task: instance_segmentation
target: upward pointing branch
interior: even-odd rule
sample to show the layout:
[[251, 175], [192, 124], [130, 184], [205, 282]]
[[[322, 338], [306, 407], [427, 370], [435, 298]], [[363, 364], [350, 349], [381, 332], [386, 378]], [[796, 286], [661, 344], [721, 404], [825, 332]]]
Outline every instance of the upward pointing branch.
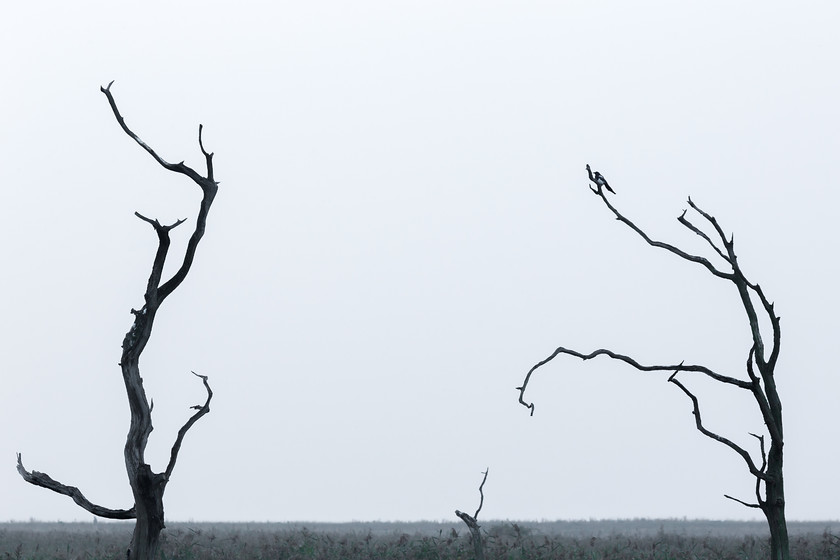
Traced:
[[170, 460], [165, 471], [165, 480], [169, 480], [174, 469], [177, 458], [179, 452], [184, 438], [188, 430], [203, 416], [210, 412], [210, 403], [213, 393], [209, 385], [207, 376], [191, 372], [196, 376], [202, 379], [205, 388], [207, 392], [207, 398], [204, 405], [198, 405], [191, 407], [197, 410], [180, 429], [171, 450]]
[[489, 471], [489, 466], [483, 473], [484, 476], [481, 484], [479, 487], [480, 497], [481, 495], [480, 503], [474, 515], [470, 516], [468, 513], [455, 510], [456, 515], [467, 525], [470, 531], [472, 540], [474, 546], [475, 556], [477, 560], [484, 560], [484, 554], [481, 536], [480, 527], [477, 522], [477, 519], [483, 504], [484, 497], [483, 492], [483, 487], [486, 481]]
[[118, 109], [110, 90], [113, 81], [106, 87], [101, 87], [101, 91], [106, 95], [116, 119], [123, 130], [130, 137], [154, 158], [165, 169], [185, 175], [194, 181], [201, 189], [203, 194], [195, 229], [188, 242], [181, 268], [165, 283], [161, 286], [157, 295], [158, 302], [162, 302], [186, 277], [193, 261], [198, 244], [204, 234], [207, 214], [218, 190], [218, 183], [214, 180], [213, 161], [213, 153], [209, 153], [204, 149], [202, 136], [203, 126], [199, 125], [199, 145], [202, 153], [205, 157], [207, 169], [207, 176], [203, 177], [190, 167], [181, 162], [176, 164], [169, 163], [158, 155], [156, 151], [143, 141], [128, 127]]

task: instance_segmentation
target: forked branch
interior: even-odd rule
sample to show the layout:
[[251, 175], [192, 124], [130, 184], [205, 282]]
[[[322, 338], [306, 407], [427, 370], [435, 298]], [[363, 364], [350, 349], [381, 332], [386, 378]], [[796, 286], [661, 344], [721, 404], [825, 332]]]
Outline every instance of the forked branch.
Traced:
[[[160, 156], [136, 134], [128, 127], [118, 109], [115, 101], [109, 89], [115, 81], [111, 81], [107, 86], [99, 88], [106, 96], [118, 123], [125, 132], [131, 138], [146, 151], [162, 166], [168, 170], [186, 175], [200, 185], [207, 180], [194, 170], [182, 162], [175, 164], [169, 163]], [[202, 152], [206, 157], [208, 169], [208, 177], [212, 177], [212, 154], [207, 154], [201, 144], [201, 124], [199, 130], [199, 142]]]
[[[747, 507], [761, 509], [765, 509], [767, 505], [761, 494], [761, 486], [766, 477], [760, 477], [756, 476], [755, 489], [756, 503], [749, 503], [724, 493], [724, 497]], [[760, 469], [761, 473], [766, 473], [767, 465], [767, 457], [765, 447], [764, 437], [753, 433], [749, 434], [759, 440], [761, 457], [762, 457], [762, 465]]]
[[737, 386], [743, 389], [752, 390], [752, 382], [720, 374], [705, 366], [699, 365], [643, 365], [631, 357], [606, 349], [599, 349], [587, 354], [563, 347], [558, 347], [552, 354], [532, 367], [526, 375], [522, 386], [516, 388], [520, 393], [519, 402], [531, 411], [532, 416], [536, 405], [524, 401], [524, 395], [532, 375], [536, 370], [550, 362], [559, 355], [563, 354], [573, 356], [584, 360], [588, 360], [601, 355], [607, 356], [612, 359], [624, 362], [641, 371], [671, 371], [678, 367], [685, 371], [689, 371], [701, 373], [717, 381]]
[[[647, 242], [651, 246], [664, 249], [688, 261], [700, 264], [706, 268], [716, 276], [727, 279], [732, 279], [733, 275], [719, 270], [706, 258], [690, 254], [670, 244], [652, 239], [644, 231], [618, 211], [610, 202], [601, 189], [593, 190], [593, 192], [602, 199], [604, 203], [616, 217], [620, 221], [629, 227]], [[679, 219], [680, 223], [687, 225], [684, 218], [685, 212]], [[689, 205], [700, 213], [699, 209], [689, 200]], [[693, 227], [688, 228], [696, 233], [700, 231]], [[712, 242], [704, 233], [703, 236], [710, 243]], [[720, 250], [714, 249], [720, 254]]]
[[[113, 81], [106, 87], [101, 87], [101, 91], [105, 94], [117, 121], [126, 134], [146, 151], [162, 166], [168, 170], [185, 175], [194, 181], [201, 189], [203, 194], [196, 223], [195, 229], [188, 242], [183, 261], [176, 273], [157, 290], [156, 299], [160, 303], [184, 280], [192, 264], [198, 244], [204, 234], [207, 214], [218, 190], [218, 183], [214, 180], [213, 154], [205, 150], [202, 137], [203, 125], [199, 125], [199, 133], [198, 138], [200, 149], [205, 158], [207, 177], [202, 176], [193, 169], [182, 162], [174, 164], [168, 162], [158, 155], [156, 151], [138, 137], [126, 124], [118, 109], [110, 90]], [[139, 216], [153, 225], [156, 223], [145, 217]], [[159, 236], [162, 230], [155, 226]]]

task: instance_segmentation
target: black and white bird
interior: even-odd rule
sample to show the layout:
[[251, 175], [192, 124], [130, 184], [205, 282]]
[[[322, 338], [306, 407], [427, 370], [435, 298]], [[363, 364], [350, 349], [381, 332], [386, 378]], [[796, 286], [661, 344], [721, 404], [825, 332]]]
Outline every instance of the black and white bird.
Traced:
[[590, 179], [597, 184], [600, 188], [604, 188], [610, 192], [614, 194], [616, 193], [610, 186], [604, 176], [598, 171], [592, 172], [588, 163], [586, 168], [590, 176]]

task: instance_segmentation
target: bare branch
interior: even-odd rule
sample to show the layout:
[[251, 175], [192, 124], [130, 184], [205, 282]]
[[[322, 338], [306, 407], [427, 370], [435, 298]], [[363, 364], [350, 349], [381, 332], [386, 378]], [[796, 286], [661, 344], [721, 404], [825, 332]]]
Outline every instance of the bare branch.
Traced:
[[693, 232], [708, 242], [709, 245], [725, 260], [731, 264], [730, 257], [722, 251], [720, 249], [710, 238], [707, 234], [698, 228], [685, 217], [686, 211], [685, 209], [678, 219], [679, 222]]
[[[760, 470], [762, 473], [766, 473], [767, 465], [767, 456], [765, 450], [765, 445], [764, 436], [751, 433], [749, 434], [759, 440], [761, 457], [762, 457], [762, 464]], [[755, 492], [757, 503], [763, 510], [765, 503], [761, 496], [761, 489], [762, 481], [767, 479], [760, 477], [756, 477], [755, 488]]]
[[767, 458], [765, 450], [765, 443], [764, 436], [755, 434], [751, 432], [748, 434], [759, 440], [761, 457], [762, 457], [762, 465], [760, 469], [761, 472], [765, 472], [767, 464]]
[[760, 383], [760, 379], [755, 373], [753, 365], [755, 354], [755, 346], [756, 345], [751, 346], [746, 364], [747, 373], [752, 382], [756, 384]]
[[725, 494], [724, 497], [734, 501], [747, 507], [760, 509], [763, 507], [759, 504], [755, 504], [746, 502], [734, 497]]
[[130, 137], [146, 151], [162, 166], [168, 170], [186, 175], [199, 184], [204, 180], [198, 173], [182, 162], [175, 164], [169, 163], [162, 158], [148, 145], [143, 141], [128, 127], [118, 109], [115, 101], [110, 91], [111, 86], [115, 81], [111, 81], [107, 87], [101, 87], [100, 89], [106, 96], [118, 123], [125, 132]]
[[65, 485], [56, 481], [45, 473], [34, 471], [30, 472], [26, 470], [22, 463], [21, 453], [17, 453], [17, 470], [24, 480], [34, 485], [42, 487], [67, 496], [71, 497], [76, 504], [93, 514], [100, 517], [114, 519], [132, 519], [136, 518], [136, 512], [134, 507], [127, 510], [106, 508], [92, 503], [87, 499], [77, 487]]
[[718, 223], [715, 217], [700, 209], [689, 197], [687, 201], [691, 207], [708, 221], [711, 223], [727, 250], [729, 258], [723, 257], [732, 264], [737, 259], [733, 251], [734, 245], [734, 235], [727, 241], [726, 237], [722, 229]]
[[214, 154], [206, 151], [203, 145], [202, 134], [203, 130], [203, 126], [201, 123], [199, 126], [199, 134], [198, 139], [200, 148], [202, 152], [205, 157], [207, 170], [207, 179], [214, 182], [213, 164], [212, 159]]
[[489, 466], [484, 472], [484, 477], [481, 484], [479, 488], [480, 496], [480, 503], [473, 517], [477, 520], [481, 509], [483, 506], [484, 497], [483, 492], [483, 487], [486, 481], [489, 471]]
[[752, 390], [752, 383], [739, 379], [719, 374], [707, 367], [699, 365], [642, 365], [631, 357], [606, 349], [599, 349], [587, 354], [563, 347], [558, 347], [552, 354], [532, 367], [528, 372], [522, 385], [516, 388], [520, 393], [519, 402], [531, 410], [531, 416], [534, 412], [534, 403], [527, 403], [524, 399], [524, 394], [533, 373], [539, 368], [548, 363], [561, 354], [571, 355], [586, 361], [600, 355], [605, 355], [615, 360], [622, 361], [641, 371], [669, 371], [679, 367], [683, 371], [688, 371], [701, 373], [717, 381], [737, 386], [743, 389]]
[[759, 284], [751, 284], [745, 280], [748, 286], [758, 295], [767, 315], [770, 320], [773, 331], [773, 348], [769, 359], [767, 359], [767, 365], [772, 372], [774, 368], [779, 355], [781, 338], [780, 318], [775, 313], [774, 304], [769, 302]]
[[697, 397], [683, 384], [676, 378], [677, 373], [682, 369], [678, 366], [668, 380], [678, 386], [691, 400], [693, 404], [693, 412], [697, 429], [706, 436], [725, 445], [740, 455], [746, 463], [751, 473], [758, 478], [763, 479], [765, 476], [763, 472], [757, 468], [752, 458], [747, 451], [732, 441], [709, 430], [703, 425]]
[[170, 225], [166, 226], [160, 224], [160, 222], [156, 219], [153, 220], [143, 215], [138, 212], [135, 212], [135, 216], [148, 223], [151, 224], [156, 231], [163, 231], [167, 232], [173, 229], [187, 220], [185, 219], [180, 219], [174, 223]]
[[[753, 385], [752, 392], [772, 439], [777, 441], [781, 440], [781, 432], [779, 429], [779, 423], [774, 414], [770, 403], [767, 396], [761, 387], [761, 378], [755, 372], [754, 364], [755, 358], [755, 343], [750, 350], [746, 364], [747, 373], [751, 380]], [[762, 454], [764, 443], [762, 438]]]
[[664, 249], [686, 260], [700, 264], [709, 270], [713, 275], [727, 279], [732, 279], [732, 274], [718, 270], [708, 259], [690, 254], [670, 244], [653, 240], [641, 229], [630, 220], [621, 214], [609, 201], [602, 191], [592, 191], [601, 198], [605, 204], [613, 213], [619, 221], [623, 222], [647, 242], [651, 246]]
[[197, 410], [180, 429], [176, 439], [171, 450], [170, 460], [164, 474], [166, 482], [168, 481], [174, 469], [178, 454], [184, 438], [187, 432], [199, 419], [210, 411], [209, 407], [213, 394], [208, 382], [208, 377], [192, 372], [193, 374], [202, 379], [204, 385], [207, 392], [207, 398], [205, 404], [190, 407]]

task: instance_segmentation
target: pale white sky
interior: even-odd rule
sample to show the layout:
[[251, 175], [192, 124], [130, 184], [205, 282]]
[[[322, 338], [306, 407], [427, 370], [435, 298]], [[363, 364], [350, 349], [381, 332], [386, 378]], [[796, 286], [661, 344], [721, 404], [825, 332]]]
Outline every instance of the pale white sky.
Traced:
[[[189, 434], [165, 498], [171, 520], [383, 520], [454, 519], [453, 509], [474, 510], [482, 469], [490, 467], [481, 517], [519, 519], [646, 517], [755, 518], [758, 513], [721, 497], [726, 493], [750, 500], [754, 484], [738, 456], [695, 431], [689, 401], [661, 374], [643, 374], [606, 361], [560, 360], [534, 378], [529, 395], [537, 404], [534, 418], [516, 401], [523, 374], [560, 344], [587, 351], [606, 346], [649, 362], [697, 362], [741, 375], [749, 347], [746, 322], [734, 289], [702, 269], [650, 248], [614, 219], [586, 187], [585, 163], [603, 172], [617, 192], [614, 203], [653, 236], [702, 252], [699, 239], [675, 222], [689, 195], [734, 234], [743, 269], [775, 301], [784, 332], [777, 377], [785, 410], [788, 515], [791, 520], [837, 519], [840, 490], [828, 474], [839, 461], [836, 360], [838, 279], [834, 162], [840, 147], [840, 39], [835, 28], [840, 9], [835, 2], [463, 2], [314, 2], [20, 2], [6, 8], [0, 26], [0, 164], [5, 195], [0, 211], [3, 245], [0, 417], [0, 519], [90, 520], [70, 499], [24, 483], [15, 470], [16, 451], [29, 467], [81, 488], [92, 501], [117, 509], [131, 506], [122, 453], [129, 413], [117, 361], [132, 307], [139, 307], [156, 242], [152, 229], [132, 216], [134, 211], [166, 221], [195, 216], [200, 192], [189, 180], [167, 173], [120, 131], [98, 87], [114, 79], [113, 92], [129, 125], [166, 159], [202, 166], [195, 135], [202, 122], [221, 185], [191, 276], [162, 308], [141, 366], [156, 422], [146, 457], [162, 471], [177, 430], [205, 393], [189, 370], [209, 375], [215, 394], [212, 410]], [[744, 396], [695, 382], [708, 426], [754, 449], [749, 433], [763, 428], [756, 409]], [[182, 226], [172, 251], [182, 248], [189, 230]]]

